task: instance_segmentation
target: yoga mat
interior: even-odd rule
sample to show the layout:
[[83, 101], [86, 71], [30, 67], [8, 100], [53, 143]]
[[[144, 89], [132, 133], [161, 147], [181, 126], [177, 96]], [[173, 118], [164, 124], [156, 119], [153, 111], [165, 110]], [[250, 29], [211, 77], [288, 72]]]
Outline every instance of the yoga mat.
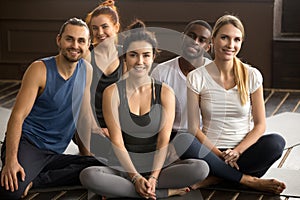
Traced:
[[0, 141], [3, 141], [4, 140], [4, 136], [6, 131], [8, 119], [9, 119], [11, 112], [11, 110], [6, 108], [0, 107]]
[[300, 144], [300, 113], [286, 112], [285, 112], [267, 118], [266, 121], [267, 126], [265, 135], [271, 132], [273, 132], [278, 133], [284, 137], [286, 141], [286, 144], [285, 149], [295, 146]]

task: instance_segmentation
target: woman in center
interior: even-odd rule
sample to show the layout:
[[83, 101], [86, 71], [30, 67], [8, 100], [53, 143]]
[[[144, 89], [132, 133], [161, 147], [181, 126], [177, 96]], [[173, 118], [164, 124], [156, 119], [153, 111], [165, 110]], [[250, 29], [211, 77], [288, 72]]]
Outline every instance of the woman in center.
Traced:
[[202, 181], [207, 177], [209, 169], [207, 163], [201, 160], [190, 159], [173, 162], [168, 161], [170, 136], [175, 114], [175, 97], [171, 88], [166, 85], [151, 78], [149, 74], [157, 52], [157, 42], [153, 33], [146, 30], [143, 23], [137, 19], [131, 26], [130, 33], [125, 37], [123, 45], [124, 58], [128, 71], [126, 78], [106, 88], [104, 92], [103, 107], [104, 118], [110, 133], [110, 137], [115, 154], [120, 165], [113, 163], [108, 167], [90, 167], [82, 171], [80, 178], [83, 185], [91, 191], [107, 197], [125, 197], [154, 199], [177, 195], [183, 195], [189, 191], [189, 186], [198, 181]]

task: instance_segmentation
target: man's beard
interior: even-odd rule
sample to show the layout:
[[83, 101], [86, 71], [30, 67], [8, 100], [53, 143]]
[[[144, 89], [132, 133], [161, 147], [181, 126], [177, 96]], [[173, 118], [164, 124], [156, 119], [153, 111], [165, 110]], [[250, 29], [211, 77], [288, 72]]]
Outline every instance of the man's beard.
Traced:
[[68, 56], [67, 50], [63, 50], [62, 53], [63, 57], [69, 62], [71, 63], [78, 62], [82, 57], [83, 56], [79, 56], [75, 58], [69, 57]]

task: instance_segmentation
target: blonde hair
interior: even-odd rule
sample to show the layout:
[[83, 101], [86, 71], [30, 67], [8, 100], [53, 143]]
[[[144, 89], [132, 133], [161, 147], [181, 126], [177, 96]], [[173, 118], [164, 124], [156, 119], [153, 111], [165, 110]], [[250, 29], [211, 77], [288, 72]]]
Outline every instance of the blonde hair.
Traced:
[[[235, 80], [235, 82], [237, 86], [240, 97], [240, 98], [242, 105], [245, 105], [248, 100], [249, 93], [248, 78], [248, 71], [244, 64], [239, 58], [235, 57], [234, 56], [233, 63], [233, 68]], [[242, 32], [242, 38], [244, 41], [245, 34], [244, 27], [242, 23], [238, 17], [231, 15], [224, 15], [217, 20], [214, 27], [212, 31], [212, 37], [215, 38], [221, 27], [225, 26], [223, 25], [231, 24], [237, 28]]]

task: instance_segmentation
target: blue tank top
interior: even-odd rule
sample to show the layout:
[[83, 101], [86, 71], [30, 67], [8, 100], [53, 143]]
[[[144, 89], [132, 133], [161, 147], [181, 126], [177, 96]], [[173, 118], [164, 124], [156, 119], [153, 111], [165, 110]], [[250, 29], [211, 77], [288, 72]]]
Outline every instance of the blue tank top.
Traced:
[[42, 59], [42, 60], [46, 66], [47, 71], [45, 88], [42, 94], [38, 96], [31, 111], [24, 121], [22, 130], [24, 135], [40, 149], [49, 150], [58, 153], [63, 153], [74, 135], [76, 122], [77, 122], [83, 94], [86, 83], [86, 67], [82, 59], [79, 61], [73, 74], [68, 80], [63, 79], [58, 72], [55, 57], [50, 57]]

